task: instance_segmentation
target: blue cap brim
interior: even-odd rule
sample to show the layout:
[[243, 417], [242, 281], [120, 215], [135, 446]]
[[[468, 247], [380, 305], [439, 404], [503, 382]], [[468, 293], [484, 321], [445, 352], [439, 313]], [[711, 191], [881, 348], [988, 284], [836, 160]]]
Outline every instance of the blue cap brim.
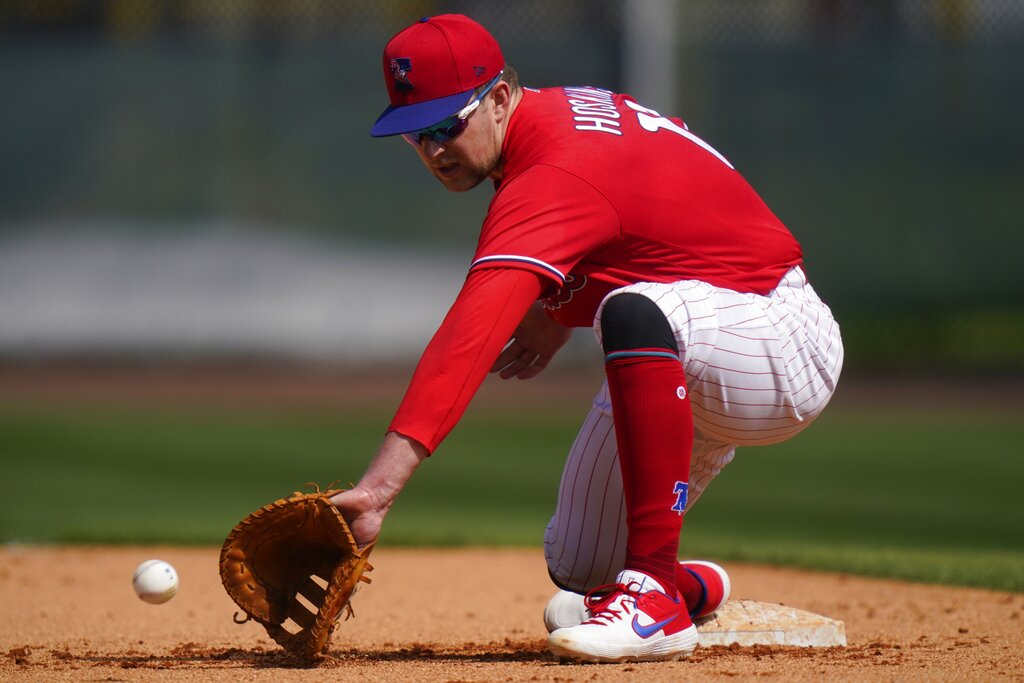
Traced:
[[461, 110], [467, 103], [475, 89], [471, 89], [462, 93], [399, 107], [389, 106], [378, 118], [371, 130], [371, 137], [383, 137], [418, 131], [436, 124]]

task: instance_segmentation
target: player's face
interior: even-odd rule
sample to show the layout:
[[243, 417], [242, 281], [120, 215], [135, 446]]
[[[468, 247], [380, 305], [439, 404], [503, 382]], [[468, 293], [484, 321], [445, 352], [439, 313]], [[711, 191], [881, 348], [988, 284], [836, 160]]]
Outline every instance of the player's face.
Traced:
[[466, 120], [466, 126], [459, 134], [443, 143], [425, 137], [413, 145], [425, 167], [449, 190], [455, 192], [468, 191], [489, 177], [495, 177], [499, 170], [504, 125], [510, 110], [510, 92], [507, 83], [499, 82], [482, 100], [480, 105]]

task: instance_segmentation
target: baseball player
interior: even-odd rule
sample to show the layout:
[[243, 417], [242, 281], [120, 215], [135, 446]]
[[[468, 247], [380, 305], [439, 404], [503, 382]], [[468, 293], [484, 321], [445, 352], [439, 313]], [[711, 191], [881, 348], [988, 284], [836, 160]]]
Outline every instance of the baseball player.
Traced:
[[376, 539], [386, 512], [417, 466], [434, 450], [457, 423], [488, 371], [527, 380], [543, 370], [577, 327], [592, 326], [602, 351], [607, 378], [569, 453], [544, 546], [549, 573], [560, 589], [546, 610], [550, 650], [561, 657], [590, 661], [671, 660], [690, 654], [699, 640], [692, 621], [713, 612], [729, 597], [728, 574], [715, 563], [677, 560], [683, 517], [741, 446], [776, 443], [799, 433], [824, 409], [835, 389], [843, 358], [839, 327], [804, 275], [800, 245], [725, 157], [677, 118], [666, 117], [625, 95], [594, 87], [522, 88], [492, 34], [467, 16], [445, 15], [421, 19], [394, 36], [384, 49], [383, 66], [390, 104], [372, 127], [372, 136], [402, 136], [428, 170], [446, 189], [460, 193], [490, 179], [495, 190], [464, 285], [421, 359], [381, 447], [356, 487], [333, 498], [362, 544]]

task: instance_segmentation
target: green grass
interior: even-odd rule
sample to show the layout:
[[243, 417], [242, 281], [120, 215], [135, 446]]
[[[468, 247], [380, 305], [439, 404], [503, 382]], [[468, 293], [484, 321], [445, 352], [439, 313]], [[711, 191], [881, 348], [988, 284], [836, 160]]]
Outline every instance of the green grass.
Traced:
[[[910, 579], [1024, 591], [1024, 508], [1019, 502], [1024, 473], [1024, 425], [1018, 416], [942, 412], [836, 409], [791, 442], [775, 446], [743, 449], [685, 520], [683, 553]], [[249, 511], [310, 481], [357, 480], [387, 424], [388, 411], [336, 412], [285, 410], [224, 411], [34, 407], [0, 408], [0, 541], [38, 543], [148, 543], [219, 544], [230, 528]], [[381, 542], [388, 545], [539, 545], [557, 490], [562, 461], [583, 413], [517, 412], [503, 414], [474, 409], [434, 457], [421, 468], [389, 516]]]
[[1024, 511], [1019, 504], [1019, 489], [1024, 477], [1024, 425], [1016, 414], [994, 415], [883, 409], [828, 412], [812, 427], [792, 441], [776, 446], [742, 450], [688, 517], [683, 540], [686, 550], [724, 557], [926, 581], [1024, 590]]

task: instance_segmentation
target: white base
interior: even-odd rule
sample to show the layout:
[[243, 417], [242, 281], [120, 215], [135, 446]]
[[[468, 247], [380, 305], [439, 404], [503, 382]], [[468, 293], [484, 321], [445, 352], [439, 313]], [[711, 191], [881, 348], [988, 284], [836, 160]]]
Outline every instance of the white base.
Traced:
[[729, 645], [736, 644], [743, 646], [762, 645], [779, 645], [815, 647], [843, 646], [847, 645], [844, 622], [783, 605], [747, 600], [730, 600], [716, 612], [696, 623], [701, 646]]

